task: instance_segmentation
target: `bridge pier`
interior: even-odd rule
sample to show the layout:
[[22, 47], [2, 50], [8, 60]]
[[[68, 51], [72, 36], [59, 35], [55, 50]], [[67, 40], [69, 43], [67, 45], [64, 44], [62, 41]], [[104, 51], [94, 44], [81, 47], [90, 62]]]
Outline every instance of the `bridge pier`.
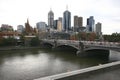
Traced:
[[53, 42], [52, 50], [55, 50], [57, 46], [57, 42], [56, 38]]
[[77, 52], [75, 53], [80, 56], [86, 56], [82, 53], [84, 53], [84, 44], [81, 42], [79, 42], [79, 48]]
[[77, 55], [81, 57], [85, 57], [86, 56], [83, 51], [78, 50], [76, 53]]

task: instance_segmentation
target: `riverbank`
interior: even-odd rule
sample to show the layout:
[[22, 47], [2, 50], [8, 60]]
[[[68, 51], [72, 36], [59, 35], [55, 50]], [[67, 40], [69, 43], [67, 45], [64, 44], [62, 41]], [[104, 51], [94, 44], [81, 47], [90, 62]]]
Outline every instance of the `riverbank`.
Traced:
[[7, 47], [0, 47], [0, 51], [4, 51], [15, 50], [20, 50], [33, 49], [37, 49], [42, 48], [40, 46], [36, 47], [32, 47], [22, 46], [9, 46]]
[[[112, 78], [114, 77], [110, 76], [109, 77], [108, 79], [108, 75], [111, 75], [113, 73], [109, 74], [108, 73], [113, 71], [117, 69], [118, 70], [120, 66], [120, 61], [116, 61], [118, 62], [113, 62], [105, 64], [102, 64], [95, 66], [82, 69], [73, 71], [69, 71], [65, 73], [58, 74], [50, 76], [40, 78], [36, 79], [33, 80], [80, 80], [78, 79], [85, 80], [83, 79], [90, 80], [96, 80], [96, 77], [95, 79], [94, 77], [101, 75], [105, 77], [101, 77], [97, 78], [97, 80], [105, 79], [106, 80], [119, 80], [120, 77], [118, 76], [120, 75], [115, 75], [115, 72], [114, 75], [115, 76], [117, 77]], [[106, 75], [105, 76], [101, 74], [108, 74]], [[119, 72], [117, 73], [119, 74]]]

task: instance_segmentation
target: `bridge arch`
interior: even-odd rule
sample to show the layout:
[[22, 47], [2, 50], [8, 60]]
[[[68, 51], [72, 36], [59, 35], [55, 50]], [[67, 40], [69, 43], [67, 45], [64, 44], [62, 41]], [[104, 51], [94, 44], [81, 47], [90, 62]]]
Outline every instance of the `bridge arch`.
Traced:
[[42, 45], [44, 48], [52, 48], [54, 45], [51, 43], [47, 42], [43, 42]]
[[78, 50], [78, 48], [74, 46], [65, 44], [61, 45], [57, 45], [56, 48], [57, 49], [67, 51], [72, 51], [77, 52]]

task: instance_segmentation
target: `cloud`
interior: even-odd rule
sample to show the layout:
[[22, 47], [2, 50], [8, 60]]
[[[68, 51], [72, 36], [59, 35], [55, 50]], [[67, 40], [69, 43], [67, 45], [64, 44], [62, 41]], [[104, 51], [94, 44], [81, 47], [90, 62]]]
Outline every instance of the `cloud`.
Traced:
[[[37, 22], [41, 21], [45, 21], [47, 24], [47, 19], [48, 13], [50, 9], [51, 6], [54, 13], [55, 19], [58, 19], [58, 17], [63, 17], [63, 13], [66, 9], [66, 5], [68, 5], [68, 10], [71, 11], [72, 17], [71, 15], [72, 19], [71, 21], [73, 24], [73, 16], [75, 15], [82, 16], [84, 20], [84, 25], [86, 25], [86, 18], [88, 18], [90, 16], [94, 16], [96, 21], [97, 22], [101, 22], [103, 25], [103, 32], [105, 33], [109, 33], [114, 32], [120, 30], [118, 26], [120, 26], [120, 22], [119, 24], [120, 18], [119, 16], [120, 12], [120, 4], [119, 6], [120, 0], [0, 0], [0, 20], [1, 24], [3, 23], [7, 23], [14, 26], [15, 29], [17, 25], [21, 24], [25, 25], [23, 24], [25, 23], [27, 18], [29, 17], [31, 25], [34, 26], [35, 26]], [[108, 30], [110, 31], [107, 31]]]

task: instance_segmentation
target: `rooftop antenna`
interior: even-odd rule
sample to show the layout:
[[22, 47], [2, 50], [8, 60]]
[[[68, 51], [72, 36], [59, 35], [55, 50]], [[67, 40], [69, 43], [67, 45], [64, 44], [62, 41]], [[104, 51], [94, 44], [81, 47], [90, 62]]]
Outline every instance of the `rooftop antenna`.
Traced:
[[66, 10], [68, 10], [68, 5], [66, 5]]
[[52, 7], [50, 7], [50, 11], [52, 11]]

